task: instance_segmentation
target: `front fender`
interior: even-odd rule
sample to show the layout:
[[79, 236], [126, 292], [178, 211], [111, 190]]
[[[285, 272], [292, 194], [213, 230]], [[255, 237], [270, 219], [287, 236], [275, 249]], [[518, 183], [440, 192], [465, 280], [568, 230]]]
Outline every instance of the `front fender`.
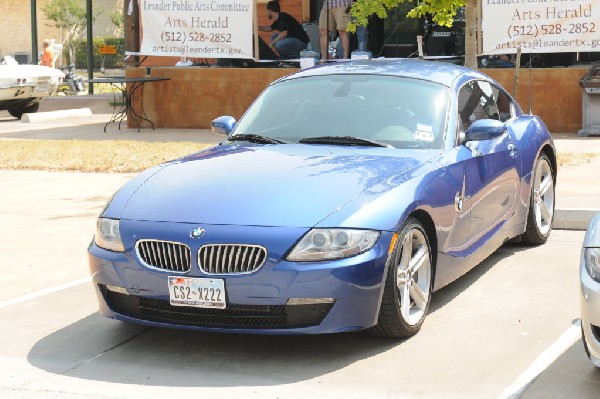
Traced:
[[449, 231], [454, 221], [456, 212], [454, 208], [455, 192], [449, 189], [447, 170], [441, 167], [437, 161], [433, 161], [426, 164], [424, 173], [409, 172], [402, 181], [392, 181], [386, 182], [392, 187], [380, 192], [373, 191], [365, 193], [342, 207], [317, 224], [317, 227], [325, 227], [338, 226], [351, 228], [355, 227], [394, 232], [400, 231], [407, 218], [417, 210], [428, 214], [436, 228], [436, 241], [441, 242], [445, 241], [444, 235]]

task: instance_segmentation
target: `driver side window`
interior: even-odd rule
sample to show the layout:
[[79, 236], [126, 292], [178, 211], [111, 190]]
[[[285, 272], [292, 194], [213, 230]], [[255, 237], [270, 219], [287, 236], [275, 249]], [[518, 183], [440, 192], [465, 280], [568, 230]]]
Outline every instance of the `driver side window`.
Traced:
[[460, 89], [458, 97], [458, 106], [459, 122], [461, 125], [461, 133], [467, 130], [470, 125], [476, 120], [481, 119], [492, 119], [504, 122], [508, 120], [512, 117], [512, 108], [511, 99], [503, 91], [487, 82], [483, 81], [470, 81]]

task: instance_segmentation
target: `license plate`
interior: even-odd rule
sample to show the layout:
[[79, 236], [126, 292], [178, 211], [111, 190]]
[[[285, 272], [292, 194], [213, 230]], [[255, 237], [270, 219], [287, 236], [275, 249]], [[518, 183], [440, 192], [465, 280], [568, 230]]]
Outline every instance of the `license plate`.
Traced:
[[185, 277], [169, 276], [168, 281], [170, 300], [170, 304], [174, 306], [188, 306], [206, 308], [215, 308], [222, 309], [226, 308], [225, 295], [224, 280], [220, 279], [200, 278], [189, 278]]
[[48, 90], [48, 84], [46, 83], [41, 83], [43, 84], [39, 84], [35, 87], [34, 92], [47, 92]]

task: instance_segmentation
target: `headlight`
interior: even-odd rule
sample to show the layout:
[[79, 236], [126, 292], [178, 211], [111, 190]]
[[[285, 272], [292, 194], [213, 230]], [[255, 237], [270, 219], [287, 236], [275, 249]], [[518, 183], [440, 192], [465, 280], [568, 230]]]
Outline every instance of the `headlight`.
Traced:
[[113, 251], [120, 252], [124, 252], [124, 247], [121, 240], [119, 225], [119, 220], [103, 218], [99, 218], [97, 222], [95, 238], [95, 241], [98, 246]]
[[585, 267], [591, 277], [596, 281], [600, 281], [600, 248], [584, 248], [584, 257]]
[[371, 249], [375, 244], [380, 234], [378, 231], [349, 229], [312, 229], [299, 241], [287, 257], [288, 261], [314, 261], [338, 259], [350, 257], [362, 253]]

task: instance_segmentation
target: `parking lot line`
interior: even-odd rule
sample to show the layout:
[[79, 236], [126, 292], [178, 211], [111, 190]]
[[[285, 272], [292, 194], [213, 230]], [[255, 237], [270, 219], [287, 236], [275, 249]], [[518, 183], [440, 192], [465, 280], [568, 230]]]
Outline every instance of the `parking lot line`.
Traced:
[[507, 387], [499, 398], [502, 399], [515, 399], [520, 397], [524, 392], [535, 380], [541, 373], [545, 370], [581, 337], [581, 332], [579, 324], [570, 327], [549, 347], [535, 359], [533, 363], [525, 370], [524, 370], [511, 386]]
[[83, 278], [66, 283], [61, 284], [56, 286], [47, 288], [27, 294], [5, 301], [0, 303], [0, 309], [14, 305], [24, 302], [63, 290], [87, 283], [91, 281], [91, 277], [88, 276]]

